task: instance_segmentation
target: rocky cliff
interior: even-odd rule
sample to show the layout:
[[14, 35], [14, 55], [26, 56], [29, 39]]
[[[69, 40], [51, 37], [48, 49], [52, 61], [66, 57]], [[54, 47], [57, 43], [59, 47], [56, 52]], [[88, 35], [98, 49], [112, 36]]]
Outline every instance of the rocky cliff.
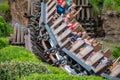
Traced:
[[111, 40], [119, 41], [120, 43], [120, 12], [114, 11], [106, 11], [108, 12], [104, 12], [102, 15], [103, 21], [103, 27], [105, 31], [105, 35], [106, 33], [105, 37], [106, 36], [105, 38]]
[[13, 26], [16, 22], [17, 23], [27, 26], [27, 20], [24, 16], [24, 13], [27, 12], [28, 8], [28, 0], [9, 0], [10, 8], [12, 19], [12, 24]]

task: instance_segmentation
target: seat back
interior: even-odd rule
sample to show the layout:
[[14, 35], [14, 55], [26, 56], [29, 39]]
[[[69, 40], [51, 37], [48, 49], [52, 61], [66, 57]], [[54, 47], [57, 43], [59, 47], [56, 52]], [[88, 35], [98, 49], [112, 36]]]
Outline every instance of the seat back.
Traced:
[[55, 13], [56, 9], [56, 6], [54, 6], [47, 14], [47, 19], [51, 18], [49, 17], [51, 16]]
[[67, 24], [66, 23], [62, 23], [58, 28], [53, 31], [54, 34], [57, 34], [61, 31], [66, 28]]
[[48, 5], [47, 6], [47, 11], [49, 11], [53, 8], [52, 7], [56, 6], [56, 1], [54, 0]]
[[69, 38], [67, 38], [63, 43], [62, 41], [61, 47], [67, 47], [65, 46], [71, 43], [71, 42]]
[[116, 65], [111, 71], [110, 76], [115, 77], [119, 76], [120, 72], [120, 63]]
[[105, 63], [98, 65], [94, 70], [95, 73], [100, 74], [105, 71], [107, 64]]
[[102, 45], [98, 42], [99, 43], [93, 44], [94, 50], [96, 52], [97, 52], [102, 49]]
[[66, 29], [62, 34], [59, 34], [61, 35], [56, 38], [58, 39], [56, 40], [61, 41], [68, 36], [71, 32], [71, 30], [70, 29]]
[[59, 17], [54, 23], [51, 27], [53, 29], [61, 23], [62, 23], [63, 18], [61, 17]]
[[78, 53], [81, 54], [82, 58], [89, 54], [89, 53], [93, 51], [93, 47], [88, 45], [89, 46], [86, 46], [83, 50]]
[[71, 47], [70, 51], [73, 52], [79, 48], [84, 44], [84, 41], [82, 40], [78, 40], [72, 45], [72, 49]]
[[46, 4], [48, 5], [54, 0], [45, 0], [47, 1]]
[[100, 52], [95, 53], [90, 59], [88, 59], [85, 63], [91, 66], [98, 62], [99, 61], [104, 57], [102, 53]]
[[109, 50], [111, 49], [106, 49], [104, 52], [104, 56], [108, 58], [110, 58], [112, 55], [111, 51]]

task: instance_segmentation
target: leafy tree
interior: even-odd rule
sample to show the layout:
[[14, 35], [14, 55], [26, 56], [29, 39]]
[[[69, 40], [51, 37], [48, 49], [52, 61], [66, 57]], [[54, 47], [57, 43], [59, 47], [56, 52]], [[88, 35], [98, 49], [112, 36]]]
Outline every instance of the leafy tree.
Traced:
[[114, 57], [117, 58], [120, 56], [120, 46], [116, 46], [112, 51]]
[[1, 49], [9, 45], [9, 40], [6, 38], [0, 38], [0, 49]]
[[119, 11], [120, 11], [120, 0], [114, 0], [115, 2], [115, 9]]
[[7, 2], [3, 2], [5, 3], [0, 3], [0, 15], [4, 17], [4, 18], [8, 23], [11, 19], [10, 10], [9, 6]]
[[105, 10], [114, 10], [115, 6], [115, 1], [113, 0], [105, 0], [104, 3], [103, 7], [104, 9]]
[[5, 37], [9, 35], [11, 33], [12, 33], [13, 30], [11, 26], [7, 23], [5, 21], [1, 15], [0, 18], [0, 37]]
[[101, 0], [90, 0], [90, 2], [92, 5], [92, 15], [97, 15], [101, 13], [103, 8], [103, 2], [105, 1]]
[[0, 3], [0, 11], [8, 11], [9, 9], [9, 5], [6, 3]]
[[101, 14], [103, 10], [118, 10], [119, 12], [120, 8], [120, 0], [89, 0], [92, 5], [93, 9], [92, 7], [92, 14], [95, 15]]

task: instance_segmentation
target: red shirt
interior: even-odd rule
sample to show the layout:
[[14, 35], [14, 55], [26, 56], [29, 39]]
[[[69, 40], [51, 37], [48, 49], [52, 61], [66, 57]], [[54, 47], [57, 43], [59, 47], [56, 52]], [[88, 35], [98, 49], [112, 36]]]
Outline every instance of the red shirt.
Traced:
[[63, 1], [59, 0], [57, 0], [57, 3], [58, 5], [62, 5]]
[[68, 26], [66, 27], [72, 30], [74, 30], [76, 25], [78, 24], [71, 24]]

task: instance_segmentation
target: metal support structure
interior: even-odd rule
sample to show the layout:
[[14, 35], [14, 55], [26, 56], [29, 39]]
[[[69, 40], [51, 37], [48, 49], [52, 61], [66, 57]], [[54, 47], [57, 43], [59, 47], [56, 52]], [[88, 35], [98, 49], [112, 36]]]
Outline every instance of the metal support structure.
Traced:
[[[41, 16], [39, 20], [39, 26], [34, 30], [39, 31], [41, 31], [41, 28], [45, 28], [44, 29], [43, 31], [48, 33], [43, 34], [45, 33], [42, 34], [42, 31], [41, 33], [38, 37], [38, 40], [46, 39], [46, 37], [50, 37], [48, 38], [47, 39], [47, 43], [48, 41], [50, 46], [49, 48], [45, 48], [45, 49], [44, 53], [49, 55], [49, 57], [53, 62], [56, 65], [60, 65], [64, 64], [64, 66], [61, 66], [69, 72], [73, 74], [80, 74], [78, 73], [79, 72], [80, 71], [80, 73], [84, 73], [84, 71], [91, 75], [95, 75], [97, 73], [95, 72], [94, 71], [93, 67], [86, 64], [85, 61], [80, 58], [77, 57], [74, 52], [70, 52], [69, 50], [65, 48], [61, 48], [60, 46], [61, 46], [58, 42], [55, 36], [50, 27], [47, 23], [47, 16], [46, 5], [45, 0], [41, 0], [41, 12], [38, 13], [41, 13]], [[71, 67], [71, 64], [74, 65], [71, 63], [68, 64], [66, 63], [67, 59], [70, 59], [76, 63], [75, 65], [81, 66], [77, 68], [82, 68], [78, 70], [78, 72], [77, 72], [77, 70], [78, 69], [74, 69], [75, 68]], [[114, 78], [110, 76], [107, 74], [104, 73], [100, 75], [111, 80], [119, 80], [119, 78]], [[65, 53], [64, 54], [62, 57], [61, 52]], [[88, 13], [87, 17], [90, 18], [90, 16]], [[82, 3], [81, 4], [85, 3], [84, 2], [84, 0], [82, 0]], [[81, 14], [82, 18], [84, 16], [85, 18], [85, 15], [82, 16]], [[43, 40], [44, 44], [46, 43]], [[87, 0], [86, 0], [87, 4], [88, 4]], [[87, 8], [88, 12], [89, 14], [89, 11]], [[87, 23], [88, 19], [87, 21], [84, 23]], [[84, 9], [83, 12], [84, 14]], [[92, 25], [94, 24], [89, 24]], [[69, 60], [68, 61], [69, 63]], [[84, 69], [82, 70], [81, 69]]]
[[41, 16], [39, 26], [42, 24], [45, 28], [48, 33], [49, 36], [51, 40], [50, 43], [51, 41], [55, 44], [53, 44], [55, 48], [59, 46], [59, 45], [52, 31], [46, 22], [47, 17], [46, 19], [46, 12], [47, 14], [46, 9], [46, 3], [45, 5], [44, 0], [43, 1], [42, 3], [41, 1]]
[[94, 74], [94, 72], [92, 68], [86, 64], [79, 58], [77, 57], [72, 53], [65, 48], [61, 49], [70, 57], [78, 63], [86, 70], [87, 70], [89, 74]]
[[108, 74], [102, 73], [101, 76], [110, 80], [120, 80], [120, 78], [117, 78], [109, 76]]
[[[46, 22], [46, 18], [47, 20], [46, 15], [46, 10], [45, 12], [46, 8], [46, 5], [43, 1], [41, 4], [41, 16], [39, 25], [41, 25], [42, 24], [45, 28], [48, 34], [49, 34], [50, 40], [49, 42], [53, 41], [52, 42], [52, 47], [55, 48], [59, 48], [59, 46], [58, 42], [55, 37], [52, 31]], [[72, 53], [65, 48], [63, 48], [62, 51], [68, 55], [69, 55], [69, 57], [76, 61], [78, 63], [86, 70], [88, 70], [86, 71], [90, 74], [94, 74], [94, 72], [92, 68], [84, 63], [81, 59], [77, 58], [74, 54], [73, 56], [73, 53]]]

